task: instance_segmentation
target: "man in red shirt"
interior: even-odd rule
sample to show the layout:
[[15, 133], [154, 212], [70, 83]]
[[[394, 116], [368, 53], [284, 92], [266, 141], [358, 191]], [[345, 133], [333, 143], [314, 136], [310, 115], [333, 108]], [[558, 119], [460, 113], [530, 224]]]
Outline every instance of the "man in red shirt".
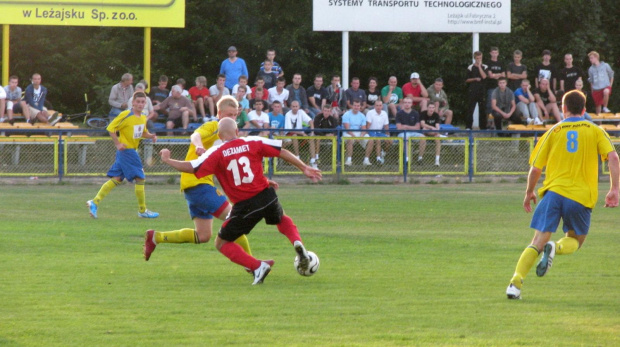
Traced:
[[291, 218], [285, 215], [276, 195], [274, 187], [270, 187], [267, 179], [263, 174], [263, 157], [279, 157], [295, 166], [314, 182], [322, 178], [321, 171], [308, 166], [281, 146], [283, 141], [251, 136], [239, 139], [236, 121], [225, 118], [219, 121], [218, 135], [224, 143], [210, 149], [197, 159], [190, 161], [179, 161], [170, 158], [170, 150], [162, 149], [160, 153], [163, 162], [182, 172], [193, 173], [199, 178], [212, 174], [216, 176], [226, 194], [234, 205], [231, 212], [221, 228], [215, 242], [216, 248], [233, 262], [252, 270], [254, 275], [253, 285], [262, 283], [274, 264], [272, 260], [261, 261], [246, 253], [235, 241], [239, 236], [247, 234], [264, 218], [267, 224], [276, 225], [279, 231], [288, 238], [293, 245], [300, 259], [300, 271], [308, 268], [309, 258], [298, 231]]
[[410, 82], [406, 83], [402, 87], [403, 98], [408, 96], [412, 98], [414, 108], [420, 105], [420, 111], [422, 112], [426, 110], [429, 99], [428, 91], [427, 90], [420, 80], [420, 75], [416, 72], [411, 74]]

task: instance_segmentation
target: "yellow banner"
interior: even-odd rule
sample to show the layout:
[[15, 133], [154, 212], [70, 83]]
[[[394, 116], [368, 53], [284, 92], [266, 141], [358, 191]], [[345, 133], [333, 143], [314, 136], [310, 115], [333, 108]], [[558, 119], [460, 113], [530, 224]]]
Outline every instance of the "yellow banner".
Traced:
[[27, 25], [91, 26], [145, 27], [175, 27], [180, 28], [185, 27], [185, 0], [0, 0], [0, 24]]

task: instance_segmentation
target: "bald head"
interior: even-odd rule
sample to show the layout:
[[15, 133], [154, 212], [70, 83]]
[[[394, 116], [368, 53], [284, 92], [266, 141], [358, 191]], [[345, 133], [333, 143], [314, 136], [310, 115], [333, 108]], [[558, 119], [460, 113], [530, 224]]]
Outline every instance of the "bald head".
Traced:
[[218, 128], [218, 135], [223, 141], [227, 141], [233, 139], [237, 137], [237, 125], [234, 119], [230, 118], [224, 118], [219, 121]]

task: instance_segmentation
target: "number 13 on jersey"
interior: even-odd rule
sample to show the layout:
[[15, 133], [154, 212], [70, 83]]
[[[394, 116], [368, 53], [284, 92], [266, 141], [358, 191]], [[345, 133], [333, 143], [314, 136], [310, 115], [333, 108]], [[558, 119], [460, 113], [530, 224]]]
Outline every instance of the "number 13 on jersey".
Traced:
[[[227, 167], [227, 171], [231, 171], [233, 176], [235, 185], [238, 186], [244, 183], [251, 183], [254, 179], [254, 175], [251, 169], [250, 165], [250, 161], [247, 157], [243, 156], [238, 159], [232, 159]], [[243, 178], [241, 175], [241, 169], [243, 172]]]

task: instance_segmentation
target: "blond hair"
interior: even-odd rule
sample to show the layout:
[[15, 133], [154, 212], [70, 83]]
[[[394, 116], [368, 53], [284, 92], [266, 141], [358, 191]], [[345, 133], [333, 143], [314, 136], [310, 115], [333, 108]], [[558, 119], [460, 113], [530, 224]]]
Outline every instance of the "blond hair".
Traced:
[[599, 53], [595, 51], [590, 51], [592, 52], [588, 53], [588, 57], [593, 56], [597, 58], [598, 59], [600, 59], [600, 57]]
[[238, 103], [236, 99], [233, 96], [227, 95], [221, 98], [217, 103], [217, 109], [219, 110], [223, 110], [221, 109], [229, 107], [231, 108], [238, 109], [239, 104]]

